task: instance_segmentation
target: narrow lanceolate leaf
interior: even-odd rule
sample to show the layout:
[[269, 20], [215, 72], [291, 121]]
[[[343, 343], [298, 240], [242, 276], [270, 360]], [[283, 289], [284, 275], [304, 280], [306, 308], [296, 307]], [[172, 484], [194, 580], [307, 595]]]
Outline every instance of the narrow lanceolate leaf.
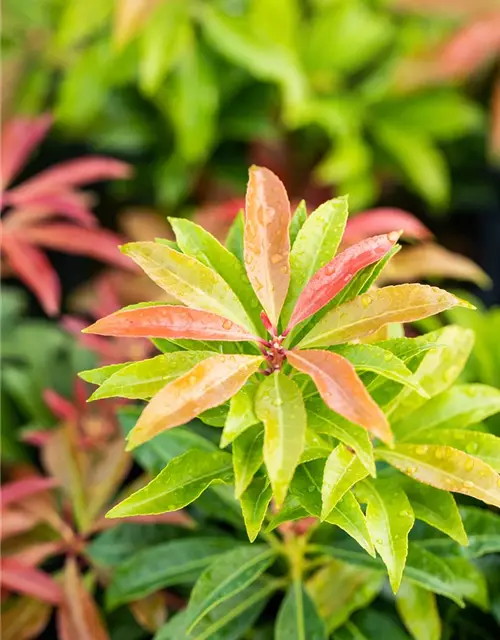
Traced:
[[321, 519], [325, 520], [332, 510], [347, 491], [359, 481], [366, 477], [368, 473], [366, 469], [355, 454], [342, 444], [339, 444], [331, 453], [326, 462], [324, 470], [322, 490], [322, 508]]
[[443, 311], [455, 306], [471, 307], [468, 303], [447, 292], [435, 287], [417, 284], [405, 284], [385, 287], [362, 295], [334, 308], [324, 316], [300, 343], [299, 347], [325, 346], [347, 342], [370, 334], [390, 323], [415, 321]]
[[410, 633], [415, 640], [440, 640], [441, 636], [441, 622], [437, 606], [435, 595], [431, 592], [418, 586], [407, 580], [403, 580], [396, 598], [396, 607], [403, 622]]
[[[283, 313], [283, 324], [287, 324], [291, 316], [298, 298], [312, 276], [329, 262], [334, 257], [341, 240], [345, 226], [348, 213], [347, 198], [343, 197], [323, 203], [307, 218], [298, 232], [290, 255], [291, 277], [289, 290]], [[297, 214], [292, 221], [293, 226]]]
[[133, 364], [133, 362], [125, 362], [116, 364], [108, 365], [94, 369], [83, 371], [78, 373], [78, 376], [86, 382], [97, 385], [101, 385], [112, 375], [121, 369], [128, 365]]
[[178, 339], [213, 340], [228, 341], [255, 340], [255, 336], [245, 329], [227, 318], [205, 311], [172, 305], [166, 305], [143, 308], [122, 310], [105, 317], [82, 331], [88, 333], [110, 336], [138, 337]]
[[102, 382], [101, 386], [92, 395], [88, 400], [95, 400], [112, 397], [123, 397], [133, 399], [149, 399], [157, 393], [167, 384], [189, 371], [197, 364], [208, 358], [213, 357], [214, 353], [201, 351], [197, 352], [180, 351], [161, 355], [145, 360], [128, 364], [120, 368]]
[[238, 499], [251, 482], [254, 476], [261, 466], [263, 462], [263, 445], [264, 437], [262, 425], [259, 424], [254, 426], [246, 431], [234, 440], [232, 453], [235, 478], [235, 494]]
[[356, 487], [356, 494], [361, 501], [367, 503], [366, 518], [369, 531], [376, 548], [387, 567], [391, 586], [394, 592], [398, 591], [406, 561], [408, 550], [408, 534], [414, 524], [414, 514], [410, 503], [405, 493], [393, 479], [388, 480], [364, 481]]
[[169, 383], [155, 395], [149, 404], [144, 410], [135, 427], [128, 436], [128, 448], [131, 449], [149, 440], [163, 430], [186, 423], [204, 411], [222, 404], [238, 391], [252, 374], [256, 372], [262, 361], [261, 357], [241, 355], [217, 355], [200, 362], [184, 375]]
[[280, 607], [276, 621], [275, 634], [275, 640], [325, 640], [326, 636], [326, 632], [325, 625], [318, 612], [315, 605], [300, 580], [295, 580], [289, 589], [287, 594]]
[[373, 557], [375, 557], [375, 552], [371, 533], [367, 525], [367, 521], [360, 506], [352, 492], [347, 492], [334, 508], [326, 520], [328, 523], [339, 527], [355, 540], [365, 551]]
[[272, 489], [268, 479], [264, 477], [255, 477], [240, 498], [240, 502], [242, 510], [245, 525], [249, 539], [252, 543], [256, 538], [260, 531], [272, 497]]
[[434, 432], [430, 431], [425, 431], [421, 435], [411, 439], [414, 444], [419, 442], [433, 444], [442, 444], [464, 452], [481, 460], [489, 465], [496, 471], [500, 473], [500, 438], [490, 433], [485, 433], [473, 430], [461, 429], [440, 429]]
[[108, 512], [107, 517], [114, 518], [136, 515], [154, 515], [180, 509], [193, 501], [209, 486], [214, 482], [223, 483], [230, 483], [233, 479], [232, 460], [228, 453], [218, 451], [210, 452], [195, 449], [191, 449], [184, 454], [173, 459], [166, 466], [149, 484], [131, 495]]
[[307, 420], [303, 399], [299, 387], [289, 378], [280, 372], [275, 372], [264, 380], [257, 391], [255, 399], [255, 414], [264, 424], [265, 429], [264, 438], [264, 459], [273, 490], [273, 494], [278, 507], [282, 504], [287, 493], [289, 485], [304, 449]]
[[419, 544], [412, 542], [409, 547], [407, 560], [404, 574], [405, 578], [422, 587], [449, 598], [455, 602], [460, 606], [464, 606], [461, 590], [457, 584], [453, 573], [447, 563], [442, 558], [428, 550]]
[[287, 358], [290, 364], [298, 370], [311, 376], [324, 402], [334, 411], [351, 421], [364, 427], [374, 435], [384, 441], [389, 443], [393, 440], [390, 427], [384, 414], [371, 397], [356, 373], [353, 366], [343, 357], [332, 352], [316, 350], [308, 350], [306, 351], [293, 351], [287, 352]]
[[136, 242], [124, 245], [121, 250], [136, 262], [154, 282], [169, 294], [187, 306], [217, 314], [229, 319], [253, 332], [255, 330], [245, 310], [236, 295], [220, 275], [194, 258], [185, 255], [163, 244], [152, 242]]
[[292, 247], [295, 241], [300, 230], [307, 219], [307, 209], [306, 204], [304, 200], [302, 200], [297, 207], [291, 219], [290, 228], [290, 243]]
[[490, 504], [500, 507], [500, 476], [492, 467], [480, 460], [468, 454], [445, 445], [409, 444], [397, 444], [393, 450], [381, 449], [377, 451], [378, 457], [419, 481], [437, 488], [469, 495]]
[[279, 179], [268, 169], [251, 166], [246, 198], [244, 241], [245, 267], [250, 281], [257, 296], [273, 325], [277, 326], [280, 313], [287, 294], [290, 278], [290, 268], [289, 259], [290, 247], [289, 228], [291, 215], [289, 203], [285, 188]]
[[230, 444], [235, 438], [242, 434], [245, 430], [259, 422], [254, 412], [254, 399], [257, 388], [256, 384], [250, 382], [231, 398], [228, 415], [221, 435], [220, 446], [223, 448]]
[[332, 300], [355, 276], [360, 270], [384, 257], [392, 248], [399, 238], [399, 232], [394, 232], [389, 234], [366, 239], [344, 251], [325, 265], [315, 273], [306, 285], [298, 299], [288, 325], [289, 330], [317, 312]]

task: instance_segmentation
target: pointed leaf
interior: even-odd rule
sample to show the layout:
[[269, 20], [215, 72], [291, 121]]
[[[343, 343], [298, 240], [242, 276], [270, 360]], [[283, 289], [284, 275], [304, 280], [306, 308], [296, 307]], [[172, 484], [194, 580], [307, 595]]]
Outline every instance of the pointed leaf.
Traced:
[[35, 567], [24, 564], [14, 558], [4, 556], [1, 561], [1, 573], [0, 578], [2, 590], [3, 589], [21, 594], [28, 595], [54, 605], [60, 604], [63, 599], [63, 593], [59, 584], [50, 575]]
[[347, 492], [332, 511], [326, 520], [330, 524], [336, 525], [344, 531], [350, 536], [369, 554], [374, 557], [375, 553], [372, 537], [365, 516], [352, 492]]
[[217, 314], [231, 320], [237, 324], [254, 331], [252, 324], [236, 295], [218, 273], [207, 267], [196, 259], [178, 252], [165, 245], [154, 242], [136, 242], [122, 246], [122, 251], [136, 262], [154, 282], [172, 296], [187, 306]]
[[461, 591], [455, 580], [454, 575], [447, 563], [437, 555], [429, 551], [416, 543], [412, 543], [409, 547], [407, 561], [404, 574], [404, 577], [414, 583], [437, 594], [445, 596], [456, 602], [459, 606], [463, 606], [463, 601]]
[[408, 550], [408, 534], [414, 523], [414, 514], [410, 503], [404, 492], [394, 480], [366, 480], [356, 486], [356, 494], [359, 500], [367, 503], [366, 517], [368, 528], [376, 549], [382, 558], [388, 569], [390, 583], [394, 593], [398, 591], [406, 561]]
[[259, 421], [254, 412], [254, 399], [257, 388], [257, 384], [250, 384], [250, 382], [242, 388], [231, 398], [229, 410], [221, 437], [220, 445], [223, 449], [247, 429], [252, 426], [258, 423]]
[[469, 545], [465, 551], [468, 557], [475, 558], [491, 553], [496, 553], [500, 552], [500, 516], [497, 514], [482, 508], [466, 506], [460, 508], [460, 510], [469, 541]]
[[290, 243], [292, 247], [298, 234], [308, 217], [306, 204], [304, 200], [302, 200], [297, 207], [291, 219], [290, 228]]
[[406, 628], [415, 640], [440, 640], [441, 636], [441, 622], [437, 606], [435, 595], [429, 591], [418, 586], [404, 579], [396, 597], [396, 608]]
[[165, 385], [191, 370], [196, 364], [213, 356], [213, 352], [191, 352], [183, 351], [160, 355], [150, 359], [128, 364], [120, 368], [103, 382], [100, 387], [92, 395], [88, 400], [95, 400], [117, 396], [134, 399], [149, 399], [165, 387]]
[[94, 369], [82, 371], [78, 373], [78, 377], [79, 377], [86, 382], [97, 385], [101, 385], [111, 376], [125, 367], [134, 363], [130, 361], [116, 364], [108, 365]]
[[216, 355], [197, 364], [186, 373], [167, 385], [156, 394], [144, 410], [135, 427], [128, 435], [128, 449], [133, 448], [147, 441], [164, 430], [187, 422], [206, 410], [220, 405], [237, 392], [251, 375], [257, 371], [262, 361], [261, 357], [241, 355]]
[[342, 252], [317, 271], [307, 283], [299, 296], [287, 327], [290, 329], [318, 311], [330, 302], [342, 289], [348, 285], [359, 271], [367, 266], [376, 262], [384, 257], [392, 248], [399, 238], [399, 232], [393, 232], [389, 234], [366, 239]]
[[3, 482], [0, 498], [1, 506], [2, 510], [8, 505], [19, 503], [26, 497], [51, 489], [58, 486], [58, 482], [55, 478], [45, 477], [33, 476], [10, 482]]
[[255, 399], [255, 414], [264, 424], [264, 459], [273, 490], [273, 494], [278, 507], [283, 503], [290, 483], [304, 448], [307, 418], [302, 395], [298, 386], [289, 378], [280, 372], [275, 372], [267, 377], [258, 388]]
[[364, 427], [383, 441], [392, 442], [392, 434], [386, 418], [381, 410], [371, 397], [356, 373], [353, 366], [343, 357], [332, 352], [316, 350], [287, 351], [287, 361], [298, 370], [311, 376], [324, 402], [334, 411], [351, 421]]
[[348, 213], [347, 197], [343, 197], [327, 201], [310, 214], [298, 232], [290, 255], [291, 275], [290, 287], [283, 313], [283, 321], [284, 325], [288, 323], [301, 292], [316, 272], [330, 262], [335, 255], [344, 230]]
[[444, 445], [429, 445], [397, 444], [393, 450], [380, 449], [376, 451], [377, 456], [411, 477], [419, 481], [437, 488], [472, 496], [486, 503], [500, 507], [500, 476], [488, 465], [480, 460], [465, 453]]
[[326, 462], [324, 470], [322, 490], [322, 505], [321, 520], [325, 519], [343, 496], [354, 485], [368, 475], [366, 468], [361, 463], [356, 455], [348, 449], [343, 444], [339, 444], [331, 453]]
[[191, 503], [208, 487], [213, 483], [231, 483], [233, 476], [231, 456], [224, 452], [216, 451], [211, 453], [195, 449], [191, 449], [184, 454], [173, 459], [166, 466], [149, 484], [132, 494], [108, 512], [107, 517], [114, 518], [135, 515], [145, 515], [158, 514], [177, 510]]
[[394, 208], [376, 208], [356, 214], [348, 220], [343, 240], [345, 243], [352, 244], [372, 235], [377, 234], [388, 233], [395, 229], [402, 229], [404, 237], [408, 238], [423, 239], [431, 238], [432, 234], [429, 229], [425, 227], [417, 217], [412, 214], [400, 209]]
[[207, 340], [236, 341], [255, 340], [255, 336], [228, 319], [210, 312], [173, 305], [167, 305], [143, 308], [122, 310], [105, 317], [82, 331], [86, 333], [113, 336]]
[[269, 504], [272, 498], [272, 489], [268, 479], [264, 477], [255, 477], [247, 488], [240, 497], [240, 501], [245, 525], [250, 542], [254, 542], [260, 531], [268, 509]]
[[246, 198], [244, 241], [245, 245], [245, 265], [248, 276], [254, 290], [273, 326], [277, 326], [280, 313], [287, 294], [290, 278], [289, 254], [290, 250], [289, 228], [291, 215], [288, 197], [281, 181], [268, 169], [251, 166]]
[[235, 478], [235, 495], [238, 499], [251, 482], [254, 476], [263, 463], [263, 446], [264, 436], [262, 426], [259, 424], [247, 430], [234, 440], [232, 453]]
[[385, 287], [363, 295], [334, 308], [322, 318], [300, 343], [301, 348], [316, 346], [326, 346], [350, 341], [371, 334], [387, 324], [397, 322], [412, 322], [441, 312], [454, 306], [463, 306], [470, 307], [469, 303], [463, 301], [448, 292], [426, 285], [412, 284]]
[[318, 612], [315, 605], [300, 580], [295, 580], [289, 589], [279, 609], [276, 622], [275, 635], [275, 640], [326, 640], [326, 632], [325, 625]]
[[226, 241], [226, 247], [243, 265], [244, 261], [244, 217], [243, 210], [240, 210], [237, 214], [227, 234]]

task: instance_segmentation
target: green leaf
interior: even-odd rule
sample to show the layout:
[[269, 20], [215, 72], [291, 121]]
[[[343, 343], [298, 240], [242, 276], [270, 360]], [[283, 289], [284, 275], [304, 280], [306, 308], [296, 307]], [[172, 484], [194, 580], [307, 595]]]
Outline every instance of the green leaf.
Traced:
[[385, 578], [382, 572], [355, 566], [336, 560], [330, 560], [307, 581], [308, 589], [322, 617], [325, 621], [329, 634], [347, 621], [354, 611], [368, 606], [381, 590]]
[[441, 636], [441, 622], [436, 602], [436, 598], [434, 594], [404, 579], [396, 596], [396, 607], [403, 622], [410, 633], [415, 640], [440, 640]]
[[404, 577], [409, 580], [424, 588], [449, 598], [456, 602], [459, 606], [463, 606], [463, 602], [460, 588], [455, 581], [453, 573], [445, 561], [433, 553], [413, 542], [409, 547], [406, 567], [405, 568]]
[[469, 495], [489, 504], [500, 506], [500, 477], [489, 465], [465, 453], [444, 445], [410, 444], [396, 444], [392, 450], [380, 449], [376, 451], [377, 456], [411, 477], [419, 481], [437, 488]]
[[273, 494], [278, 507], [283, 503], [295, 470], [304, 449], [307, 418], [302, 395], [298, 386], [289, 378], [280, 372], [275, 372], [267, 377], [258, 388], [255, 399], [255, 414], [264, 424], [264, 459], [273, 490]]
[[343, 496], [354, 485], [369, 474], [357, 456], [341, 443], [332, 452], [328, 458], [325, 465], [323, 477], [322, 492], [322, 505], [321, 520], [325, 519]]
[[369, 554], [374, 556], [375, 552], [371, 535], [366, 519], [356, 499], [352, 493], [348, 491], [337, 504], [326, 520], [326, 522], [336, 525], [344, 531], [350, 536]]
[[245, 525], [250, 542], [254, 542], [260, 531], [272, 497], [272, 490], [268, 479], [263, 477], [255, 477], [247, 488], [240, 497], [240, 501]]
[[373, 640], [380, 637], [392, 640], [410, 640], [410, 638], [394, 620], [393, 616], [388, 613], [382, 613], [372, 608], [367, 608], [355, 614], [352, 620], [348, 621], [339, 631], [334, 634], [333, 640]]
[[266, 533], [272, 531], [282, 524], [288, 522], [290, 522], [309, 517], [310, 515], [308, 511], [303, 507], [298, 499], [289, 493], [286, 498], [284, 503], [279, 512], [275, 513], [271, 518], [265, 530]]
[[302, 227], [307, 219], [307, 209], [306, 204], [304, 200], [302, 200], [297, 207], [292, 217], [290, 225], [290, 245], [293, 246], [299, 232]]
[[418, 442], [437, 429], [463, 429], [480, 421], [500, 411], [500, 390], [480, 384], [466, 384], [455, 386], [434, 397], [428, 402], [405, 418], [396, 423], [393, 427], [395, 433], [400, 441]]
[[354, 450], [360, 461], [371, 475], [375, 477], [375, 465], [373, 451], [373, 447], [367, 431], [363, 428], [350, 422], [338, 414], [330, 410], [320, 398], [316, 397], [308, 400], [306, 404], [309, 428], [321, 434], [326, 434], [335, 438], [347, 446]]
[[416, 518], [445, 533], [465, 547], [468, 543], [467, 535], [464, 528], [460, 514], [453, 495], [447, 491], [442, 491], [416, 481], [411, 478], [400, 478], [399, 481], [411, 503]]
[[134, 399], [150, 399], [169, 382], [186, 373], [198, 363], [212, 356], [213, 352], [185, 352], [179, 351], [161, 355], [145, 360], [133, 363], [128, 363], [120, 367], [105, 378], [100, 387], [92, 395], [88, 400], [97, 400], [116, 396]]
[[356, 486], [356, 494], [359, 500], [367, 503], [366, 518], [368, 529], [377, 550], [387, 567], [392, 590], [396, 593], [400, 584], [408, 552], [408, 534], [414, 523], [414, 514], [410, 503], [404, 492], [392, 478], [387, 480], [366, 480]]
[[188, 608], [189, 627], [187, 632], [192, 634], [203, 619], [215, 609], [227, 600], [236, 595], [257, 580], [273, 562], [275, 558], [275, 552], [266, 545], [255, 545], [251, 547], [247, 546], [225, 553], [209, 566], [196, 583], [192, 592]]
[[307, 427], [306, 432], [305, 448], [300, 460], [300, 464], [304, 463], [322, 458], [327, 458], [331, 453], [333, 445], [330, 438], [324, 437]]
[[114, 364], [79, 372], [78, 376], [86, 382], [97, 385], [101, 385], [116, 372], [133, 363], [134, 362], [126, 362], [122, 363]]
[[121, 604], [142, 598], [168, 586], [177, 585], [196, 580], [199, 574], [218, 556], [233, 548], [235, 543], [234, 539], [222, 537], [215, 538], [204, 537], [176, 540], [151, 546], [136, 553], [114, 568], [109, 586], [106, 592], [107, 609], [113, 609]]
[[255, 327], [263, 326], [260, 319], [260, 305], [246, 274], [245, 268], [237, 258], [214, 238], [211, 234], [200, 226], [186, 219], [180, 218], [168, 218], [174, 231], [178, 245], [184, 253], [198, 260], [207, 267], [218, 273], [229, 285], [245, 308]]
[[460, 592], [464, 599], [468, 600], [485, 611], [489, 611], [489, 604], [488, 589], [485, 576], [478, 567], [469, 560], [462, 557], [449, 557], [442, 559], [450, 568], [454, 576], [454, 582], [456, 589]]
[[124, 517], [132, 515], [146, 515], [163, 513], [180, 509], [193, 501], [213, 483], [230, 483], [233, 479], [231, 455], [218, 451], [211, 453], [193, 449], [170, 461], [159, 475], [143, 488], [134, 493], [113, 508], [108, 512], [107, 517]]
[[308, 594], [304, 586], [299, 580], [295, 580], [289, 589], [279, 609], [276, 622], [275, 633], [275, 640], [326, 640], [326, 632], [324, 623], [319, 614], [313, 601]]
[[121, 250], [135, 261], [157, 285], [184, 304], [199, 309], [213, 312], [228, 318], [252, 331], [256, 331], [236, 295], [220, 275], [193, 258], [180, 253], [167, 246], [153, 242], [136, 242], [122, 246]]
[[243, 433], [243, 434], [236, 438], [233, 444], [232, 456], [235, 480], [235, 494], [238, 499], [251, 482], [254, 476], [263, 463], [263, 445], [264, 437], [262, 425], [258, 424]]
[[284, 327], [287, 325], [298, 297], [309, 280], [319, 269], [327, 264], [335, 255], [344, 231], [348, 213], [347, 198], [343, 197], [327, 201], [310, 214], [302, 226], [298, 233], [290, 254], [291, 278], [288, 293], [282, 313], [281, 320]]
[[109, 0], [69, 0], [62, 7], [62, 13], [58, 27], [55, 40], [58, 46], [63, 50], [68, 49], [77, 44], [83, 39], [89, 37], [97, 31], [101, 30], [108, 20], [112, 11], [113, 3]]
[[259, 422], [254, 412], [254, 401], [257, 385], [249, 381], [242, 389], [230, 399], [229, 411], [227, 417], [221, 437], [220, 446], [223, 448], [227, 446], [247, 429]]
[[236, 216], [228, 232], [226, 239], [226, 248], [239, 260], [241, 264], [244, 264], [244, 219], [243, 212], [241, 209]]
[[468, 557], [475, 558], [488, 554], [500, 552], [500, 516], [497, 514], [478, 507], [461, 507], [460, 511], [469, 542], [468, 547], [463, 550]]

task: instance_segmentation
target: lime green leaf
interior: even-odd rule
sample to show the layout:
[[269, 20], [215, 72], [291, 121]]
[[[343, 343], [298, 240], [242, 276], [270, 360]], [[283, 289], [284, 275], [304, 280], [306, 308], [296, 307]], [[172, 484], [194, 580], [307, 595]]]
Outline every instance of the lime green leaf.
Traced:
[[447, 557], [443, 559], [450, 568], [454, 576], [454, 582], [456, 587], [461, 593], [464, 599], [468, 600], [485, 611], [488, 611], [489, 607], [488, 589], [485, 576], [476, 565], [466, 558], [460, 557]]
[[251, 482], [253, 477], [263, 463], [263, 444], [264, 436], [262, 426], [259, 424], [247, 430], [234, 440], [232, 453], [235, 478], [235, 494], [238, 499]]
[[500, 515], [477, 507], [461, 507], [460, 511], [464, 525], [469, 541], [469, 545], [464, 551], [468, 557], [474, 558], [482, 556], [487, 554], [500, 552]]
[[307, 417], [300, 389], [292, 380], [280, 372], [275, 372], [267, 377], [258, 388], [255, 399], [255, 414], [265, 425], [264, 444], [264, 459], [273, 490], [273, 494], [278, 507], [282, 504], [287, 493], [289, 485], [304, 448]]
[[246, 529], [250, 541], [254, 542], [260, 531], [272, 497], [272, 490], [268, 479], [263, 477], [255, 477], [245, 491], [241, 494], [240, 499], [241, 506]]
[[469, 306], [469, 304], [441, 289], [427, 285], [413, 284], [405, 284], [385, 287], [355, 298], [349, 302], [335, 307], [324, 316], [299, 344], [300, 348], [328, 346], [353, 340], [371, 334], [389, 323], [414, 321], [440, 312], [455, 306]]
[[307, 427], [306, 432], [305, 447], [300, 460], [300, 464], [304, 463], [322, 458], [327, 458], [330, 454], [333, 446], [330, 439], [321, 436]]
[[331, 453], [326, 462], [324, 470], [322, 490], [322, 505], [321, 520], [325, 519], [343, 496], [354, 485], [369, 474], [357, 456], [341, 443]]
[[106, 23], [112, 11], [113, 3], [109, 0], [69, 0], [62, 7], [63, 9], [56, 37], [57, 46], [63, 49], [67, 49], [77, 44], [83, 39], [90, 36], [97, 31], [101, 30]]
[[280, 525], [287, 522], [290, 522], [310, 517], [309, 512], [303, 507], [298, 499], [289, 493], [286, 498], [282, 507], [279, 512], [274, 514], [271, 518], [265, 530], [267, 532], [273, 531], [275, 529]]
[[437, 607], [435, 595], [429, 591], [403, 579], [400, 588], [396, 597], [396, 607], [403, 622], [410, 633], [415, 640], [440, 640], [441, 636], [441, 622]]
[[297, 207], [292, 217], [290, 225], [290, 243], [292, 247], [301, 228], [307, 219], [307, 209], [306, 204], [304, 200], [302, 200]]
[[275, 635], [275, 640], [326, 640], [326, 632], [324, 623], [319, 615], [315, 605], [302, 583], [298, 580], [295, 580], [289, 589], [279, 609], [276, 622]]
[[230, 455], [224, 452], [218, 451], [211, 453], [195, 449], [191, 449], [184, 454], [170, 461], [159, 475], [154, 478], [149, 484], [134, 493], [110, 510], [106, 516], [111, 518], [135, 515], [145, 515], [158, 514], [179, 509], [192, 502], [213, 483], [231, 483], [233, 479], [232, 461]]
[[426, 549], [417, 544], [411, 543], [409, 548], [404, 577], [416, 584], [437, 594], [445, 596], [456, 602], [459, 606], [463, 606], [463, 602], [461, 590], [455, 582], [454, 575], [450, 568], [444, 560]]
[[177, 242], [183, 253], [195, 258], [205, 265], [218, 273], [229, 285], [241, 302], [256, 327], [261, 327], [259, 303], [246, 274], [245, 270], [240, 261], [214, 237], [202, 227], [188, 220], [180, 218], [168, 218], [174, 231]]
[[309, 280], [319, 269], [327, 264], [335, 255], [344, 231], [348, 213], [347, 198], [344, 197], [327, 201], [311, 213], [300, 229], [294, 242], [290, 256], [291, 279], [287, 298], [283, 310], [282, 317], [283, 327], [287, 324], [299, 295]]
[[371, 556], [375, 555], [372, 538], [367, 523], [366, 519], [356, 499], [352, 493], [348, 491], [337, 504], [326, 520], [326, 522], [336, 525], [349, 535]]
[[444, 445], [430, 445], [396, 444], [393, 450], [380, 449], [376, 451], [377, 456], [403, 472], [419, 481], [437, 488], [469, 495], [490, 504], [500, 507], [500, 476], [488, 465], [480, 460], [465, 453]]
[[[234, 547], [234, 539], [220, 537], [216, 538], [200, 537], [196, 538], [169, 541], [163, 544], [158, 544], [142, 549], [114, 568], [111, 581], [106, 592], [106, 598], [107, 608], [112, 609], [121, 604], [142, 598], [168, 586], [180, 584], [196, 579], [201, 572], [211, 563], [214, 558]], [[161, 556], [162, 562], [157, 561]]]
[[308, 418], [308, 427], [316, 432], [329, 435], [337, 439], [347, 446], [354, 450], [360, 461], [371, 475], [375, 477], [375, 465], [372, 444], [367, 431], [358, 425], [350, 422], [341, 416], [330, 410], [320, 398], [312, 398], [307, 401], [306, 406]]
[[122, 252], [131, 257], [146, 273], [156, 284], [185, 305], [195, 308], [212, 312], [227, 318], [253, 331], [253, 326], [237, 296], [220, 275], [193, 258], [180, 253], [167, 246], [153, 242], [136, 242], [122, 246]]
[[236, 216], [233, 223], [230, 228], [226, 238], [226, 247], [243, 265], [244, 259], [244, 219], [243, 212], [241, 209]]
[[249, 383], [230, 399], [230, 405], [228, 414], [221, 437], [220, 445], [223, 449], [248, 428], [258, 423], [258, 419], [255, 415], [254, 410], [254, 401], [257, 385]]
[[116, 372], [128, 365], [133, 364], [132, 362], [126, 362], [122, 363], [114, 364], [79, 372], [78, 376], [85, 381], [92, 384], [101, 385]]
[[408, 552], [408, 534], [414, 524], [414, 514], [410, 503], [406, 495], [397, 482], [390, 480], [366, 480], [358, 484], [356, 488], [356, 496], [362, 501], [367, 503], [366, 518], [368, 528], [376, 549], [386, 564], [392, 589], [396, 593], [400, 584]]

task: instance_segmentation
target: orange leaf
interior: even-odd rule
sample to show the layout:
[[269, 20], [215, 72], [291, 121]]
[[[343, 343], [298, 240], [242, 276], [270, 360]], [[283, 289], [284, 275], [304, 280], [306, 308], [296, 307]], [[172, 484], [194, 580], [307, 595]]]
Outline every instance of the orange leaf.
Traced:
[[2, 640], [30, 640], [41, 637], [42, 632], [45, 628], [51, 616], [52, 606], [37, 599], [33, 599], [29, 597], [18, 597], [14, 603], [9, 603], [9, 606], [2, 608], [1, 625]]
[[136, 620], [143, 628], [154, 634], [165, 622], [167, 613], [165, 599], [162, 593], [157, 593], [153, 593], [139, 600], [131, 602], [129, 606]]
[[272, 323], [276, 326], [287, 294], [290, 280], [289, 254], [290, 250], [289, 227], [291, 217], [290, 204], [283, 183], [268, 169], [251, 166], [246, 198], [244, 241], [244, 250], [246, 271], [257, 296]]
[[127, 450], [130, 450], [152, 438], [163, 430], [183, 424], [193, 419], [200, 413], [223, 403], [237, 392], [251, 375], [257, 371], [263, 359], [259, 356], [239, 355], [216, 355], [197, 364], [188, 372], [167, 385], [155, 395], [140, 417], [135, 427], [129, 434]]
[[230, 320], [210, 312], [179, 306], [169, 305], [147, 307], [119, 311], [99, 320], [94, 324], [84, 330], [84, 333], [93, 333], [109, 336], [121, 336], [171, 338], [188, 338], [202, 340], [224, 340], [229, 341], [256, 340], [257, 338]]
[[391, 443], [393, 438], [389, 424], [383, 412], [371, 397], [356, 373], [351, 363], [341, 356], [335, 353], [321, 350], [307, 350], [303, 351], [287, 351], [287, 359], [290, 364], [301, 372], [309, 375], [314, 381], [323, 400], [329, 408], [351, 421], [362, 426], [385, 442]]

